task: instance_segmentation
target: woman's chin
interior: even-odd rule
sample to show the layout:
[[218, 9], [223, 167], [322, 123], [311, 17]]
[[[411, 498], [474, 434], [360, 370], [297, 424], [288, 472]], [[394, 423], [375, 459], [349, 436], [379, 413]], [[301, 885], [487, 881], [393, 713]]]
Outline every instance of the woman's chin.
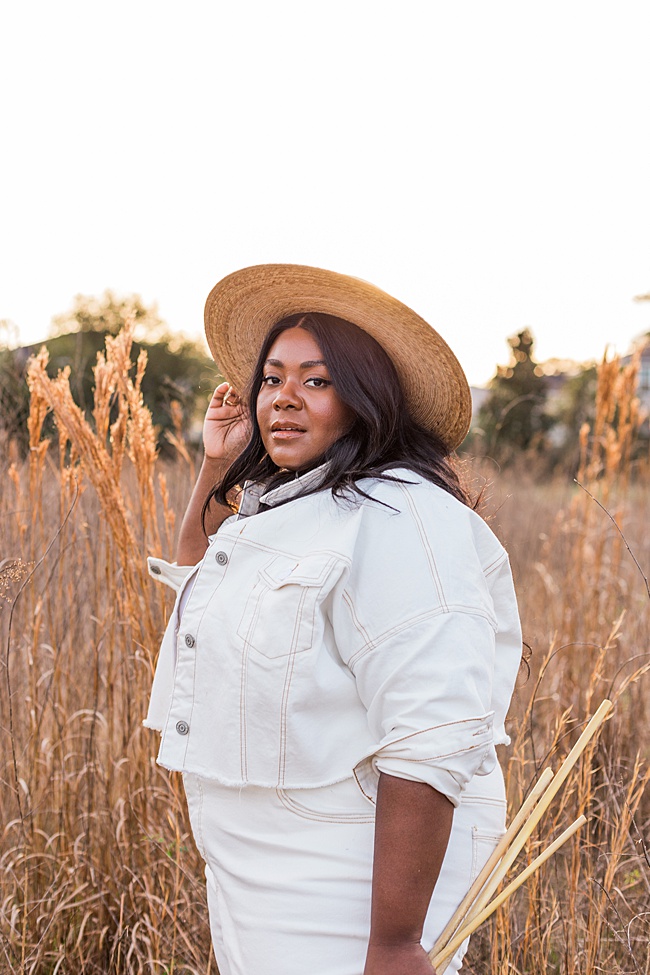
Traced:
[[304, 445], [292, 444], [270, 444], [267, 448], [269, 456], [275, 465], [279, 468], [294, 471], [308, 469], [316, 458], [313, 452], [304, 449]]

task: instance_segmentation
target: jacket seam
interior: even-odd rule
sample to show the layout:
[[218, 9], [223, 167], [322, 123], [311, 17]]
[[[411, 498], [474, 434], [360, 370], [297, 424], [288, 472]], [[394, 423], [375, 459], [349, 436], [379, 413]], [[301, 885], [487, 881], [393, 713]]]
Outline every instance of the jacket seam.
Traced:
[[376, 800], [364, 789], [360, 779], [357, 773], [357, 767], [353, 768], [353, 772], [357, 785], [365, 797], [374, 804], [376, 805]]
[[372, 643], [372, 639], [357, 617], [354, 607], [352, 596], [347, 590], [343, 590], [342, 597], [348, 606], [353, 624], [364, 639], [364, 646]]
[[365, 654], [375, 649], [387, 640], [408, 628], [430, 619], [440, 616], [450, 616], [456, 613], [473, 616], [486, 620], [496, 634], [497, 625], [490, 615], [473, 608], [456, 605], [451, 607], [440, 607], [416, 617], [412, 617], [387, 631], [357, 650], [349, 660], [348, 666], [351, 670]]
[[[244, 537], [241, 534], [237, 539], [237, 544], [250, 547], [262, 551], [267, 552], [275, 556], [284, 556], [288, 558], [302, 559], [308, 557], [305, 552], [298, 552], [288, 551], [260, 543]], [[307, 553], [309, 558], [316, 556], [327, 556], [335, 559], [348, 566], [351, 566], [351, 558], [335, 550], [323, 549]]]
[[406, 488], [404, 484], [399, 483], [399, 488], [405, 497], [413, 520], [419, 534], [422, 546], [425, 552], [435, 587], [440, 601], [443, 607], [446, 607], [446, 600], [442, 583], [437, 567], [434, 554], [423, 527], [421, 519], [414, 504], [410, 493]]
[[366, 813], [326, 813], [310, 809], [288, 796], [283, 788], [277, 788], [276, 793], [280, 801], [287, 810], [301, 818], [321, 822], [345, 824], [369, 824], [375, 822], [374, 810], [370, 810]]
[[[488, 749], [490, 743], [482, 742], [469, 745], [463, 748], [451, 751], [438, 753], [422, 758], [413, 758], [405, 756], [400, 756], [395, 758], [396, 761], [418, 763], [425, 763], [469, 753], [470, 752], [482, 748]], [[377, 759], [390, 761], [392, 756], [381, 754], [384, 746], [377, 751]]]
[[[190, 665], [192, 676], [192, 686], [191, 693], [188, 697], [189, 709], [185, 718], [191, 731], [193, 723], [193, 718], [196, 699], [196, 686], [197, 654], [193, 650], [191, 658], [187, 648], [179, 649], [179, 640], [182, 627], [182, 620], [179, 616], [179, 610], [181, 599], [181, 593], [190, 580], [190, 574], [188, 574], [178, 591], [173, 612], [176, 618], [176, 624], [174, 630], [174, 642], [176, 653], [176, 661], [174, 669], [174, 676], [173, 689], [170, 709], [168, 713], [165, 730], [165, 736], [169, 728], [171, 712], [174, 708], [174, 703], [177, 698], [177, 680], [178, 668], [184, 666], [186, 659]], [[204, 562], [200, 561], [197, 565], [192, 588], [188, 595], [188, 604], [201, 573]], [[183, 765], [186, 761], [190, 745], [191, 735], [187, 735], [184, 740], [183, 749]], [[205, 606], [199, 620], [196, 630], [197, 638], [200, 623], [207, 610]]]
[[492, 716], [493, 712], [488, 712], [484, 715], [471, 717], [443, 723], [435, 726], [431, 726], [390, 741], [380, 746], [382, 748], [399, 743], [418, 736], [445, 728], [449, 728], [471, 723], [483, 721], [488, 722], [488, 726], [485, 730], [489, 729], [490, 723], [488, 719]]
[[483, 569], [484, 576], [488, 576], [503, 564], [508, 561], [508, 554], [504, 551], [496, 558]]
[[259, 615], [259, 609], [263, 592], [258, 594], [244, 642], [242, 654], [240, 696], [240, 766], [243, 780], [247, 781], [248, 776], [247, 759], [247, 706], [246, 702], [247, 696], [247, 682], [248, 658], [251, 647], [250, 638]]
[[[294, 625], [291, 648], [289, 655], [281, 703], [280, 726], [280, 748], [278, 774], [278, 785], [283, 785], [286, 773], [287, 727], [287, 712], [291, 685], [294, 672], [300, 628], [304, 612], [304, 606], [308, 593], [312, 587], [303, 587]], [[322, 591], [323, 585], [318, 588], [318, 592]]]
[[461, 802], [464, 805], [472, 805], [476, 804], [493, 806], [497, 808], [503, 809], [507, 808], [507, 801], [504, 799], [499, 799], [495, 797], [491, 797], [472, 794], [465, 791], [463, 794]]

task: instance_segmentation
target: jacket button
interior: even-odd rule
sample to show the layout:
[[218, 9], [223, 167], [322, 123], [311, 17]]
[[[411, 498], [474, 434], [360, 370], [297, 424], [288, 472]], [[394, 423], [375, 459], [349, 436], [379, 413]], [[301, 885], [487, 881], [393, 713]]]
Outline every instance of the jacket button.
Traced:
[[185, 636], [185, 642], [187, 646], [187, 647], [192, 648], [195, 646], [195, 638], [191, 635], [189, 634]]
[[162, 571], [161, 567], [156, 565], [152, 565], [149, 570], [154, 574], [158, 575], [162, 573]]
[[228, 557], [226, 553], [222, 551], [218, 551], [215, 555], [216, 562], [220, 565], [225, 565], [228, 561]]
[[184, 736], [189, 733], [189, 724], [185, 721], [181, 720], [176, 723], [176, 730], [178, 734]]

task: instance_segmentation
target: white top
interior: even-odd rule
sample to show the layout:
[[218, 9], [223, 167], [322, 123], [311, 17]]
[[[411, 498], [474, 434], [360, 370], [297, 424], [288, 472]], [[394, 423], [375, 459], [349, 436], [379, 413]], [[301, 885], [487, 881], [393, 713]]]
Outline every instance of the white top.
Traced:
[[[229, 518], [223, 523], [197, 567], [177, 566], [150, 558], [151, 575], [177, 588], [179, 595], [163, 641], [145, 725], [163, 732], [158, 760], [166, 768], [189, 771], [234, 786], [312, 788], [355, 776], [361, 787], [373, 797], [379, 771], [427, 782], [457, 803], [470, 778], [495, 767], [494, 744], [509, 743], [503, 725], [521, 658], [521, 634], [507, 554], [481, 517], [441, 489], [408, 470], [390, 472], [408, 484], [366, 478], [358, 484], [373, 500], [336, 501], [330, 490], [299, 496], [322, 472], [314, 471], [261, 496], [259, 484], [243, 498], [242, 515], [264, 503], [270, 507], [250, 517]], [[180, 619], [182, 591], [189, 593]]]

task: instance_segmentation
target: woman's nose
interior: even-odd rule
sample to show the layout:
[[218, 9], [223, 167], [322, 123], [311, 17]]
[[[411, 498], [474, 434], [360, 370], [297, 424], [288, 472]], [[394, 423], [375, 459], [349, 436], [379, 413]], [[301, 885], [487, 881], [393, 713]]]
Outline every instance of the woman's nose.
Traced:
[[274, 409], [279, 410], [292, 408], [299, 409], [302, 407], [302, 401], [300, 396], [298, 387], [294, 384], [290, 382], [285, 382], [277, 392], [274, 398], [273, 405]]

